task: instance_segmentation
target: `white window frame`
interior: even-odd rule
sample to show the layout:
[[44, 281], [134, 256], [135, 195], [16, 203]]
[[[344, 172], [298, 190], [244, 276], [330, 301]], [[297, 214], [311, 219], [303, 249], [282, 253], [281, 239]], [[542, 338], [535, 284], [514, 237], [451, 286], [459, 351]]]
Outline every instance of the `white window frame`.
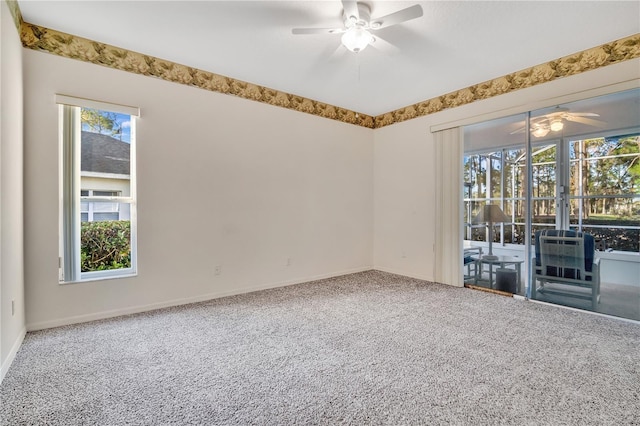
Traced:
[[[87, 210], [81, 210], [81, 214], [83, 213], [87, 213], [87, 222], [91, 222], [95, 221], [94, 216], [95, 214], [106, 213], [117, 213], [118, 218], [113, 220], [121, 220], [121, 211], [119, 207], [115, 212], [111, 212], [96, 210], [96, 203], [97, 205], [96, 197], [116, 197], [120, 200], [122, 191], [116, 190], [105, 190], [81, 189], [81, 192], [87, 191], [87, 195], [83, 195], [81, 194], [80, 198], [81, 204], [86, 202], [87, 206]], [[108, 195], [98, 196], [94, 194], [97, 192], [104, 192], [111, 193], [117, 195]], [[82, 223], [82, 217], [81, 220]]]
[[[137, 274], [137, 255], [136, 172], [136, 118], [140, 115], [139, 108], [102, 102], [63, 95], [56, 95], [56, 102], [59, 106], [59, 139], [60, 143], [59, 156], [60, 173], [59, 182], [60, 191], [59, 204], [60, 217], [59, 278], [60, 284], [133, 276]], [[80, 255], [81, 246], [80, 237], [81, 216], [80, 211], [81, 195], [80, 179], [81, 175], [81, 123], [80, 112], [83, 107], [131, 115], [130, 166], [130, 195], [117, 197], [90, 197], [92, 201], [125, 203], [130, 205], [130, 232], [131, 268], [126, 268], [101, 271], [81, 272]]]

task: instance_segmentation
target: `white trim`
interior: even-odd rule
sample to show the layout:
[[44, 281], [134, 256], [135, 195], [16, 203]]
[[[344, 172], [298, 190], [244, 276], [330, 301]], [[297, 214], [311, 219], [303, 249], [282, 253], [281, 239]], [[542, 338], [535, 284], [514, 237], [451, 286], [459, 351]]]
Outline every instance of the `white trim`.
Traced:
[[104, 319], [150, 311], [165, 308], [195, 303], [236, 295], [249, 293], [257, 291], [299, 284], [361, 272], [369, 271], [373, 269], [370, 265], [347, 270], [284, 281], [258, 285], [242, 289], [225, 291], [172, 300], [151, 304], [134, 306], [125, 308], [98, 312], [90, 314], [67, 317], [54, 320], [27, 324], [26, 329], [32, 331]]
[[11, 348], [9, 352], [5, 361], [0, 368], [0, 384], [1, 384], [8, 371], [14, 360], [24, 340], [27, 331], [26, 327], [23, 327], [14, 343]]
[[[74, 281], [59, 281], [58, 284], [62, 286], [70, 285], [79, 284], [90, 282], [100, 281], [116, 279], [123, 279], [137, 277], [139, 273], [132, 271], [132, 268], [124, 268], [120, 269], [116, 269], [99, 271], [84, 272], [80, 274], [100, 274], [98, 275], [94, 275]], [[129, 271], [128, 274], [125, 274], [121, 271]], [[115, 271], [120, 273], [112, 273]], [[112, 272], [111, 274], [107, 274], [108, 272]]]
[[430, 127], [431, 133], [456, 127], [468, 125], [528, 112], [560, 104], [577, 101], [636, 88], [640, 88], [640, 79], [635, 78], [626, 81], [560, 96], [527, 103], [525, 104], [494, 111], [449, 122], [435, 124]]
[[130, 239], [131, 261], [131, 267], [135, 274], [137, 271], [137, 216], [137, 148], [137, 119], [132, 119], [130, 125], [130, 180], [129, 197], [132, 201], [129, 205]]
[[140, 115], [140, 111], [139, 107], [128, 106], [124, 105], [115, 104], [94, 100], [82, 98], [59, 94], [55, 94], [55, 100], [57, 104], [61, 104], [78, 107], [85, 107], [119, 113], [139, 117]]
[[81, 171], [80, 176], [83, 177], [87, 177], [100, 178], [111, 179], [130, 180], [130, 175], [124, 174], [105, 173], [97, 172], [93, 172]]
[[80, 275], [80, 227], [78, 223], [80, 216], [80, 200], [76, 196], [80, 188], [80, 178], [74, 168], [80, 169], [80, 108], [61, 104], [59, 108], [61, 130], [59, 144], [60, 160], [59, 173], [61, 208], [59, 217], [61, 233], [61, 251], [59, 255], [62, 260], [61, 271], [65, 281], [74, 280]]

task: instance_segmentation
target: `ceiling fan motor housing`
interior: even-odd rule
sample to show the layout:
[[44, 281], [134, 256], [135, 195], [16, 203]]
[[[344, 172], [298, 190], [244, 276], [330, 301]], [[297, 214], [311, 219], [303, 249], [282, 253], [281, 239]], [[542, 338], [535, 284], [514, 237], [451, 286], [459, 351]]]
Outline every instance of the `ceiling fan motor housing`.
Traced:
[[353, 15], [347, 16], [347, 12], [343, 10], [344, 18], [344, 23], [347, 28], [360, 27], [366, 29], [370, 28], [370, 19], [371, 11], [370, 6], [365, 3], [359, 2], [357, 3], [358, 15], [360, 16], [355, 16]]

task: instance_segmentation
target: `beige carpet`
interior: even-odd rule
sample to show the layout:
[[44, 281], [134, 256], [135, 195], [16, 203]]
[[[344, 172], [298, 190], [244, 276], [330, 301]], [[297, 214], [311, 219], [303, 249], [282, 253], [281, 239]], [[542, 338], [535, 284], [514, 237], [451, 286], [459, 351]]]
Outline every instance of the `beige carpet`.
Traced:
[[466, 289], [459, 289], [374, 271], [114, 319], [29, 333], [0, 389], [0, 425], [185, 425], [406, 424], [631, 425], [640, 422], [640, 325]]

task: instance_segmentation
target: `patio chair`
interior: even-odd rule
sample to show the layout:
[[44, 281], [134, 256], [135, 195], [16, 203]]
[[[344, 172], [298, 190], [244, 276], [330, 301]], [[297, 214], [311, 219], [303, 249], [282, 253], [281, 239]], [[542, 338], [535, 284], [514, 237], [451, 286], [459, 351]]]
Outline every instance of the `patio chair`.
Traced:
[[474, 279], [477, 273], [478, 261], [470, 256], [471, 255], [465, 255], [463, 260], [464, 266], [466, 269], [466, 271], [464, 275], [464, 280]]
[[[566, 296], [590, 300], [592, 309], [595, 310], [600, 299], [600, 282], [599, 259], [595, 259], [595, 244], [593, 236], [587, 233], [564, 230], [545, 230], [535, 232], [535, 264], [531, 294], [531, 298], [536, 299], [536, 293]], [[573, 286], [587, 289], [589, 292], [564, 290], [565, 286]], [[562, 287], [549, 288], [548, 283], [561, 284]]]

